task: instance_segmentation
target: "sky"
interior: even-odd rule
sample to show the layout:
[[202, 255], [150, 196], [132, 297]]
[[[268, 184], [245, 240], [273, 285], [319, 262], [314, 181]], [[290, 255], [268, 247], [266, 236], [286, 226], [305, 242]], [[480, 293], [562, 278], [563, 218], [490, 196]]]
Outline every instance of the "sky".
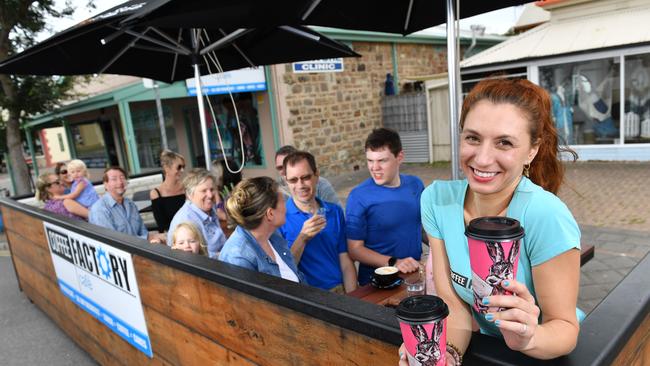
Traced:
[[[479, 24], [486, 25], [486, 34], [502, 34], [508, 31], [508, 29], [514, 25], [524, 6], [516, 6], [495, 11], [461, 20], [461, 29], [469, 29], [471, 24]], [[49, 22], [55, 31], [60, 31], [70, 27], [83, 20], [119, 4], [126, 0], [94, 0], [96, 8], [90, 10], [85, 7], [88, 0], [70, 0], [78, 8], [72, 18], [53, 21]], [[56, 0], [62, 6], [65, 0]], [[43, 39], [48, 37], [52, 34], [44, 34]]]

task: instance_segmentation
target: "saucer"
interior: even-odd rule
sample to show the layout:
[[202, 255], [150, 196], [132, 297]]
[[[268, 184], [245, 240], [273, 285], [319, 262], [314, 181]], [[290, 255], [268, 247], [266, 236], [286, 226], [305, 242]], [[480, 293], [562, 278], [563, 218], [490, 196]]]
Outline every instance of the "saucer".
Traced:
[[392, 283], [388, 285], [381, 285], [376, 282], [375, 278], [372, 278], [371, 280], [371, 284], [375, 287], [381, 289], [391, 289], [399, 286], [405, 281], [401, 278], [399, 278]]

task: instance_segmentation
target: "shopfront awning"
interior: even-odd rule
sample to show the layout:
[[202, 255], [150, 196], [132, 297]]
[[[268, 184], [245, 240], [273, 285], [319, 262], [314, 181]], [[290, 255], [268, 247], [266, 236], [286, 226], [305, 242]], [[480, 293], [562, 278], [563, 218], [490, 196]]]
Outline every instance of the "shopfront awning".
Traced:
[[650, 28], [648, 24], [650, 17], [650, 3], [646, 1], [613, 1], [591, 1], [556, 9], [550, 9], [552, 13], [550, 21], [477, 54], [461, 62], [460, 66], [464, 69], [472, 69], [492, 65], [517, 62], [554, 56], [633, 45], [641, 45], [650, 43]]

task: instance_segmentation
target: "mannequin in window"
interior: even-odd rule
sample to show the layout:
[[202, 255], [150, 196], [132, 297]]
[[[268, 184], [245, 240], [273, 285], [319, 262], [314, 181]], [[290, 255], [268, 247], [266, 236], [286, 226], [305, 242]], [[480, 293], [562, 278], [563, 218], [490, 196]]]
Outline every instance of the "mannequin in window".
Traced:
[[618, 128], [614, 124], [611, 114], [611, 77], [607, 76], [595, 91], [591, 82], [583, 73], [575, 75], [578, 93], [578, 105], [589, 118], [596, 136], [600, 138], [614, 138], [619, 136]]
[[552, 109], [555, 125], [558, 132], [558, 137], [560, 138], [560, 142], [569, 145], [574, 143], [573, 136], [573, 111], [570, 103], [567, 102], [566, 93], [563, 83], [561, 82], [556, 84], [555, 89], [551, 94]]
[[639, 61], [635, 67], [630, 69], [632, 70], [629, 75], [629, 79], [627, 84], [629, 88], [625, 108], [625, 137], [633, 138], [639, 136], [646, 138], [650, 138], [650, 97], [648, 87], [650, 84], [650, 76], [646, 67]]

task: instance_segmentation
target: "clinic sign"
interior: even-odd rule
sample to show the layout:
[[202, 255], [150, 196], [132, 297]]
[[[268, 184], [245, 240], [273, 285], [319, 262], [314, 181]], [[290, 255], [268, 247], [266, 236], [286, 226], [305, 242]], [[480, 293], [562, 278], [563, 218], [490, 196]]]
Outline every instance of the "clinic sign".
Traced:
[[294, 73], [315, 73], [338, 72], [342, 72], [344, 69], [343, 58], [334, 58], [330, 59], [326, 59], [298, 62], [292, 64]]
[[134, 270], [131, 254], [121, 250], [50, 223], [44, 222], [45, 233], [61, 292], [71, 300], [137, 349], [149, 356], [153, 356]]
[[[248, 68], [220, 73], [201, 76], [202, 95], [214, 95], [231, 93], [250, 92], [262, 91], [267, 89], [264, 71], [263, 67], [257, 68]], [[186, 86], [188, 91], [188, 95], [192, 96], [196, 96], [195, 78], [186, 79]]]

